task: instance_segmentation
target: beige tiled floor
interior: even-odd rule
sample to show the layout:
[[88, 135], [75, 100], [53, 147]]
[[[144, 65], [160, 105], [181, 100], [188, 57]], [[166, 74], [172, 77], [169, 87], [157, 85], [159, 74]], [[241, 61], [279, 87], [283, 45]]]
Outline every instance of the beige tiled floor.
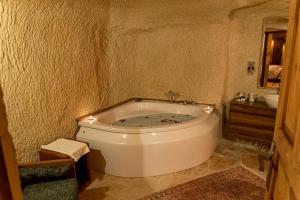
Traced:
[[258, 152], [252, 149], [247, 148], [239, 143], [233, 142], [226, 140], [222, 140], [215, 152], [209, 160], [193, 168], [175, 173], [153, 177], [139, 178], [124, 178], [101, 174], [93, 171], [92, 176], [93, 180], [89, 187], [80, 194], [80, 200], [94, 199], [101, 200], [99, 199], [112, 200], [133, 200], [163, 189], [186, 182], [193, 179], [239, 164], [243, 164], [259, 175], [265, 178], [269, 165], [269, 161], [264, 161], [264, 166], [265, 170], [263, 172], [259, 171]]

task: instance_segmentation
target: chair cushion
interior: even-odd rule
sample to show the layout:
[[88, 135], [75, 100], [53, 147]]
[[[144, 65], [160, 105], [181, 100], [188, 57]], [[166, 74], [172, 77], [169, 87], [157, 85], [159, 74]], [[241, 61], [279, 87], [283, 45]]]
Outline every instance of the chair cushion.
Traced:
[[67, 178], [67, 176], [70, 172], [73, 166], [69, 165], [64, 165], [62, 166], [51, 166], [31, 167], [20, 167], [19, 169], [21, 178], [22, 186], [23, 187], [24, 187], [29, 184], [32, 184], [42, 182], [52, 181]]
[[75, 178], [68, 178], [70, 179], [66, 179], [57, 181], [53, 181], [41, 183], [36, 184], [28, 185], [23, 189], [24, 200], [73, 200], [77, 199], [77, 182]]

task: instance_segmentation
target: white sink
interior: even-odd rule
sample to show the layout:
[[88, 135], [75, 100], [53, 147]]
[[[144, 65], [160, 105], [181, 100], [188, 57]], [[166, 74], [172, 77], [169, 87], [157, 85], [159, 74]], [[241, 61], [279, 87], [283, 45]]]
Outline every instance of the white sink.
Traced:
[[278, 104], [279, 95], [277, 94], [265, 94], [264, 97], [267, 104], [269, 106], [272, 108], [277, 108]]

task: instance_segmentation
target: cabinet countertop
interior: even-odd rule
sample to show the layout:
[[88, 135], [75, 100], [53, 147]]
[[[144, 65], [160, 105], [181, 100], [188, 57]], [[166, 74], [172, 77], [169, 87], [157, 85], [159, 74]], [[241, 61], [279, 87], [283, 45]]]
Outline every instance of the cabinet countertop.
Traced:
[[230, 104], [237, 105], [245, 106], [254, 107], [266, 109], [276, 110], [276, 109], [269, 107], [265, 101], [259, 101], [251, 102], [247, 101], [241, 102], [242, 101], [237, 101], [237, 99], [234, 99], [230, 101]]

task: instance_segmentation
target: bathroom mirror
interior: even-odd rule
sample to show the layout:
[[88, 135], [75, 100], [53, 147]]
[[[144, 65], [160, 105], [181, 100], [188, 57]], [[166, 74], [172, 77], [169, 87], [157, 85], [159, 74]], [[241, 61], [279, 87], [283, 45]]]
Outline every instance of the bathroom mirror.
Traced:
[[288, 17], [277, 17], [275, 18], [264, 18], [262, 28], [262, 44], [260, 60], [260, 66], [258, 80], [258, 88], [265, 88], [276, 89], [280, 87], [281, 79], [282, 78], [283, 58], [285, 50], [286, 37]]

